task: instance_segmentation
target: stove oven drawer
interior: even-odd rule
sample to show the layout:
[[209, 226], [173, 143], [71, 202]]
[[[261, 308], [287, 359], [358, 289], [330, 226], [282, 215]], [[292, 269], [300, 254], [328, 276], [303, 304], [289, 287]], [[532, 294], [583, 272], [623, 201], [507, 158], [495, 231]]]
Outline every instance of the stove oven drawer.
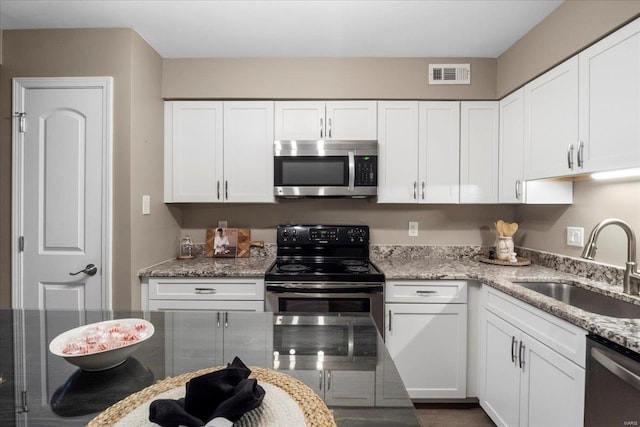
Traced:
[[402, 303], [467, 303], [467, 282], [458, 280], [388, 280], [385, 285], [385, 302]]
[[264, 300], [264, 280], [256, 278], [172, 278], [154, 278], [149, 280], [149, 300], [226, 300], [230, 301], [247, 300]]

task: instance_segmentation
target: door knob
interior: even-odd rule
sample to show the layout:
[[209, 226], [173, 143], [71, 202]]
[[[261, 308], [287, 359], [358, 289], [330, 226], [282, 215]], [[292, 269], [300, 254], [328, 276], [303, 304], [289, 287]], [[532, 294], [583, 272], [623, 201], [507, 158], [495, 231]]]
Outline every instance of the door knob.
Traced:
[[93, 264], [88, 264], [84, 269], [74, 273], [69, 273], [69, 275], [73, 276], [77, 275], [81, 273], [84, 273], [90, 276], [94, 276], [97, 272], [97, 267]]

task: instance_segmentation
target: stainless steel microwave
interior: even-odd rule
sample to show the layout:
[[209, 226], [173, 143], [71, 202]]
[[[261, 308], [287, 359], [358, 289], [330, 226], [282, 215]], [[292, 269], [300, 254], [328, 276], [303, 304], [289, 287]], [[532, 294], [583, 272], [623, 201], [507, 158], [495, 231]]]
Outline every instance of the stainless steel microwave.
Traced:
[[378, 141], [285, 141], [275, 140], [274, 145], [274, 195], [282, 197], [368, 197], [377, 195], [378, 151]]

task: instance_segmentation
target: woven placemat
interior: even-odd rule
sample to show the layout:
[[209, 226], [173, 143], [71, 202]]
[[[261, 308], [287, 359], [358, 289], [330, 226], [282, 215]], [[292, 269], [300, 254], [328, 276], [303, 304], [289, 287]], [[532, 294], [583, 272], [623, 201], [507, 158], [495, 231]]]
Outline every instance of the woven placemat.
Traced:
[[[298, 405], [303, 412], [307, 427], [329, 427], [336, 426], [332, 413], [318, 395], [302, 382], [286, 374], [269, 369], [256, 367], [250, 367], [252, 373], [250, 377], [276, 386], [288, 394]], [[225, 365], [216, 367], [208, 368], [174, 377], [169, 377], [157, 383], [127, 397], [108, 408], [93, 419], [87, 425], [88, 427], [111, 426], [120, 420], [140, 405], [152, 399], [159, 394], [183, 385], [191, 379], [217, 370], [224, 369]]]

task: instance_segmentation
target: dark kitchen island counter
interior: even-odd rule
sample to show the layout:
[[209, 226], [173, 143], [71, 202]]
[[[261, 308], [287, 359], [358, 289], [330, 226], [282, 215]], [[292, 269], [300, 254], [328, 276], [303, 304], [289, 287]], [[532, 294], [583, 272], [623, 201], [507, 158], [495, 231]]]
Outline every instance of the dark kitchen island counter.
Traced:
[[[317, 316], [308, 314], [300, 317], [289, 314], [202, 311], [132, 312], [90, 311], [83, 312], [20, 310], [0, 310], [0, 416], [4, 425], [53, 426], [84, 425], [107, 407], [129, 395], [161, 380], [205, 368], [224, 365], [238, 355], [247, 365], [274, 369], [300, 379], [322, 397], [333, 412], [338, 426], [420, 426], [416, 413], [384, 344], [368, 315], [341, 314]], [[88, 323], [131, 317], [147, 319], [155, 326], [155, 333], [122, 365], [103, 372], [84, 372], [48, 351], [49, 342], [62, 332]]]

